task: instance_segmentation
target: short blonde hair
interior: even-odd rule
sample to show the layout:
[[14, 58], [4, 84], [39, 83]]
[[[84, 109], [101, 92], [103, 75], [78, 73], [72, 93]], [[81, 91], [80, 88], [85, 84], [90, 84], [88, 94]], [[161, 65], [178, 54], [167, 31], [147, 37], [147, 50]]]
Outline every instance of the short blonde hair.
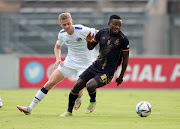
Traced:
[[61, 13], [58, 17], [60, 23], [63, 19], [64, 20], [69, 18], [73, 19], [71, 17], [71, 14], [68, 12], [64, 13]]

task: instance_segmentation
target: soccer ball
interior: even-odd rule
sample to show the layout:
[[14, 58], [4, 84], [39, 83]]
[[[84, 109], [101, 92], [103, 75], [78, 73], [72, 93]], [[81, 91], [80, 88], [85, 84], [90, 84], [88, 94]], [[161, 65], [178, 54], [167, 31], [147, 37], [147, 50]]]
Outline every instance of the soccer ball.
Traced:
[[142, 117], [146, 117], [150, 115], [151, 113], [151, 107], [150, 103], [149, 103], [146, 101], [142, 101], [138, 103], [136, 107], [136, 112], [138, 115]]

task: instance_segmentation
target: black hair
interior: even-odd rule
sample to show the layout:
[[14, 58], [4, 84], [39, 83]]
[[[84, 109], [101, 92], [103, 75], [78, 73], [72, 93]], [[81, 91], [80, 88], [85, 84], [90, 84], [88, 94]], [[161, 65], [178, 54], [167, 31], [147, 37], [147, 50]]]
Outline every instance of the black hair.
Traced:
[[110, 16], [109, 21], [109, 22], [113, 19], [120, 19], [122, 18], [118, 15], [114, 14]]

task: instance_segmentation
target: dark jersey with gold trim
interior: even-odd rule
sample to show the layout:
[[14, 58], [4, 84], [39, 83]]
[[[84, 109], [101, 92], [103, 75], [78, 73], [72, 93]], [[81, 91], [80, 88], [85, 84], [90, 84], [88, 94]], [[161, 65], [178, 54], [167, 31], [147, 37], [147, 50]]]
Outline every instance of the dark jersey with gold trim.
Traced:
[[114, 35], [110, 35], [109, 30], [109, 28], [105, 28], [103, 29], [102, 29], [98, 32], [93, 40], [96, 42], [99, 42], [100, 49], [99, 51], [99, 55], [97, 59], [94, 63], [93, 65], [100, 70], [102, 70], [114, 72], [117, 68], [119, 64], [118, 60], [121, 60], [121, 51], [129, 51], [129, 42], [127, 37], [120, 31], [119, 34]]

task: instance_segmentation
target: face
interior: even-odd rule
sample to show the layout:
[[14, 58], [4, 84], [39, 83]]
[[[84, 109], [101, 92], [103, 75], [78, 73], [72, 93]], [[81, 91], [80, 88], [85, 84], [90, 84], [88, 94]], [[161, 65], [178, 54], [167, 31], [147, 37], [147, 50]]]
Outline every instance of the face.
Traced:
[[113, 34], [118, 34], [120, 32], [121, 26], [121, 20], [119, 19], [112, 19], [108, 24], [110, 28], [110, 32]]
[[71, 18], [67, 18], [69, 19], [62, 20], [60, 21], [60, 25], [67, 33], [71, 31], [72, 30], [72, 26], [73, 22]]

